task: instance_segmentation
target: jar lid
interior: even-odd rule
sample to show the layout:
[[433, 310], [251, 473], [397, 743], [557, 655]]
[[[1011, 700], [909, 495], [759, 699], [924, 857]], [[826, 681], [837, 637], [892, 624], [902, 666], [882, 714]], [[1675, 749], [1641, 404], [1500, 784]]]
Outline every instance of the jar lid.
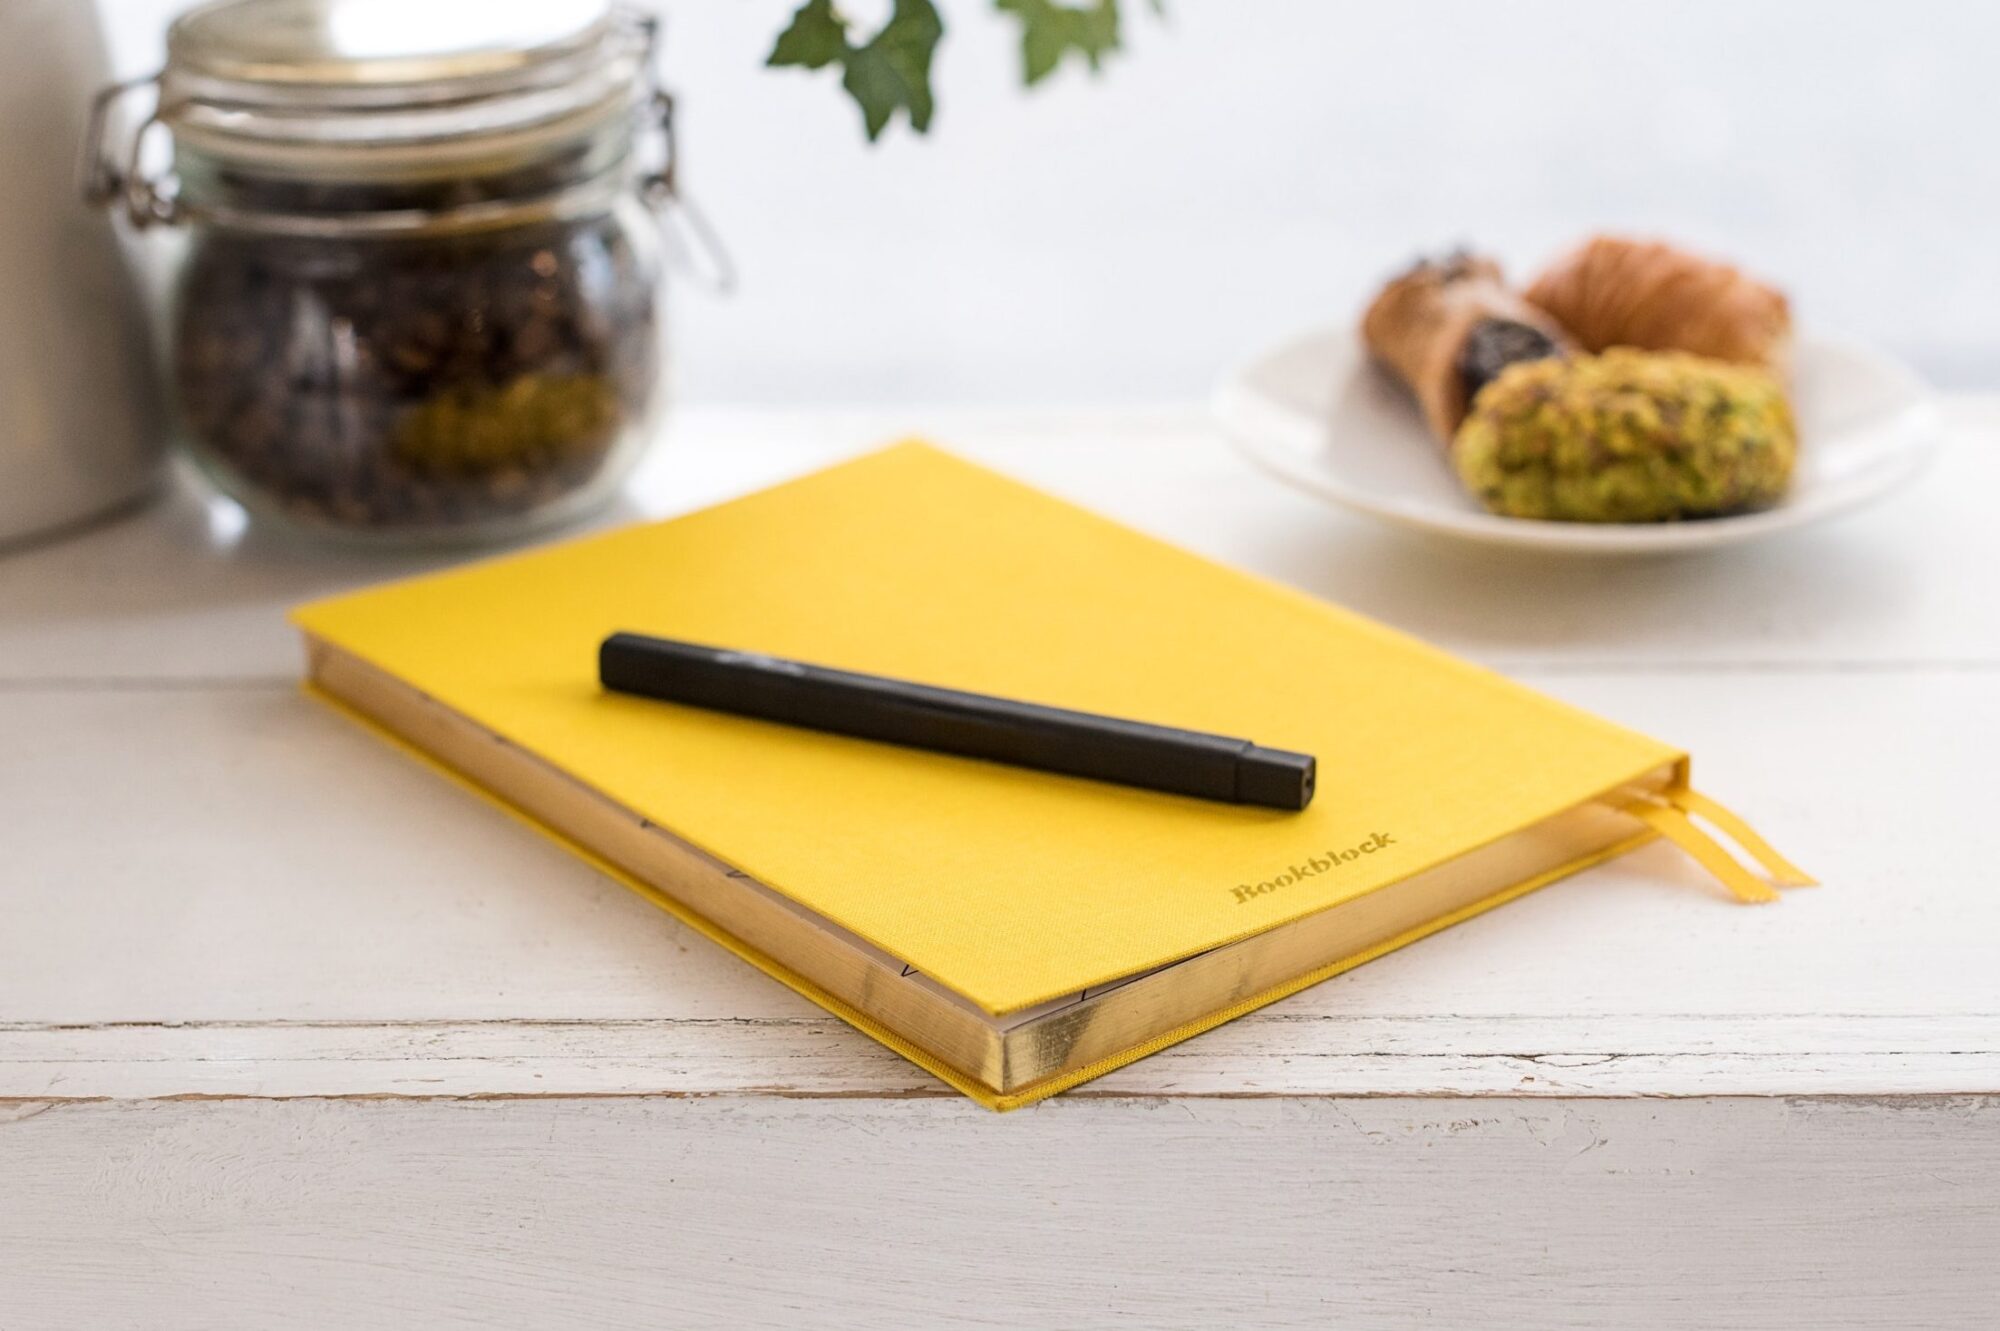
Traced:
[[215, 0], [180, 17], [169, 28], [158, 115], [182, 147], [238, 164], [264, 163], [298, 175], [355, 178], [463, 169], [469, 157], [516, 156], [588, 133], [611, 117], [622, 116], [646, 94], [651, 26], [606, 0]]
[[246, 83], [380, 87], [505, 74], [590, 45], [611, 25], [611, 9], [603, 0], [427, 0], [220, 0], [189, 12], [172, 25], [168, 38], [169, 62], [180, 71]]

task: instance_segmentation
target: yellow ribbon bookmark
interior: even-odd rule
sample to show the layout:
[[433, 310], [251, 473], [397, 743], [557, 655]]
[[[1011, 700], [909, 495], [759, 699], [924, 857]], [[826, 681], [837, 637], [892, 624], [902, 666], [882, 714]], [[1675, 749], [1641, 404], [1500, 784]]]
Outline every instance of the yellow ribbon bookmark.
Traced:
[[1686, 813], [1698, 816], [1715, 826], [1737, 843], [1769, 873], [1773, 881], [1781, 886], [1816, 886], [1819, 882], [1784, 857], [1740, 817], [1715, 801], [1689, 788], [1682, 787], [1665, 792], [1665, 799]]
[[[1773, 884], [1788, 886], [1812, 886], [1817, 882], [1780, 854], [1739, 817], [1712, 800], [1684, 787], [1662, 793], [1659, 803], [1645, 798], [1627, 805], [1627, 810], [1685, 852], [1745, 903], [1767, 903], [1780, 897]], [[1699, 816], [1731, 838], [1770, 875], [1770, 882], [1752, 872], [1716, 839], [1690, 820], [1689, 813]]]

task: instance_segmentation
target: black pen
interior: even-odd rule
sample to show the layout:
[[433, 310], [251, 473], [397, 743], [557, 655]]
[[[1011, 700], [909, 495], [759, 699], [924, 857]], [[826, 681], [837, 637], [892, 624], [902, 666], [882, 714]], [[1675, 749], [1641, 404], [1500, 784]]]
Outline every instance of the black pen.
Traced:
[[1250, 741], [812, 665], [781, 658], [621, 632], [606, 638], [599, 649], [600, 680], [606, 689], [861, 738], [1219, 801], [1297, 810], [1305, 808], [1314, 794], [1315, 759], [1310, 755], [1262, 747]]

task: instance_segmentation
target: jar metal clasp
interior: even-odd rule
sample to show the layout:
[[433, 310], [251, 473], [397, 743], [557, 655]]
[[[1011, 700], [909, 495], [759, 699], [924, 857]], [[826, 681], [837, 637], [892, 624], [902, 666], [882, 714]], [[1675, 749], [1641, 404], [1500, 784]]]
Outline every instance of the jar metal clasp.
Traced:
[[670, 256], [682, 271], [715, 294], [733, 292], [738, 277], [733, 260], [718, 232], [678, 181], [679, 155], [675, 99], [659, 82], [657, 54], [660, 26], [659, 16], [628, 11], [624, 15], [633, 24], [643, 44], [648, 93], [646, 101], [647, 115], [658, 137], [657, 160], [641, 170], [640, 185], [642, 196], [660, 219], [662, 233], [670, 246]]
[[704, 213], [677, 181], [678, 150], [675, 127], [675, 104], [672, 95], [655, 84], [649, 99], [649, 114], [660, 140], [659, 161], [644, 170], [640, 178], [641, 195], [660, 220], [662, 234], [668, 242], [670, 259], [693, 280], [718, 295], [733, 291], [738, 276], [726, 245]]
[[[110, 84], [93, 96], [83, 144], [77, 184], [83, 202], [98, 208], [122, 199], [126, 215], [133, 226], [141, 230], [156, 224], [172, 225], [182, 219], [179, 198], [170, 173], [156, 181], [143, 171], [141, 156], [149, 132], [162, 122], [162, 108], [157, 101], [162, 71]], [[132, 95], [150, 87], [155, 93], [155, 105], [130, 136], [121, 155], [114, 153], [106, 140], [116, 108]]]

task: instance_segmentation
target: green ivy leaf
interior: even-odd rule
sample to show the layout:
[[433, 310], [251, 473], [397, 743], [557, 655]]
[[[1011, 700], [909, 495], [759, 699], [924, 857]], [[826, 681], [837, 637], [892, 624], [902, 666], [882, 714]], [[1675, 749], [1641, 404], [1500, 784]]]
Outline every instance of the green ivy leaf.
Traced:
[[795, 12], [791, 23], [779, 37], [766, 64], [817, 69], [836, 63], [843, 65], [842, 85], [862, 110], [868, 139], [876, 140], [899, 108], [905, 111], [913, 131], [927, 132], [935, 108], [930, 80], [932, 58], [945, 29], [932, 0], [896, 0], [891, 14], [880, 30], [859, 46], [851, 41], [848, 22], [828, 0], [809, 0]]
[[[945, 29], [933, 0], [895, 0], [891, 14], [880, 30], [859, 45], [854, 41], [850, 23], [831, 0], [804, 0], [775, 42], [766, 65], [817, 70], [839, 64], [842, 85], [861, 110], [868, 139], [875, 142], [900, 109], [916, 133], [927, 133], [934, 109], [930, 66]], [[1017, 18], [1021, 28], [1024, 82], [1032, 86], [1053, 73], [1072, 53], [1097, 71], [1104, 56], [1120, 49], [1119, 0], [995, 0], [996, 9]], [[1164, 14], [1164, 0], [1148, 0], [1155, 14]]]
[[1083, 57], [1093, 71], [1100, 68], [1102, 57], [1120, 48], [1118, 0], [1095, 0], [1079, 7], [1051, 0], [996, 0], [996, 9], [1013, 15], [1021, 22], [1024, 81], [1031, 87], [1049, 75], [1072, 52]]
[[780, 34], [766, 63], [769, 67], [792, 66], [817, 69], [845, 58], [848, 49], [845, 22], [836, 12], [830, 0], [809, 0], [795, 12], [789, 26]]
[[895, 0], [891, 17], [868, 43], [849, 52], [843, 85], [862, 108], [868, 137], [875, 141], [897, 108], [905, 108], [913, 131], [926, 133], [934, 111], [930, 75], [932, 58], [945, 29], [931, 0]]

